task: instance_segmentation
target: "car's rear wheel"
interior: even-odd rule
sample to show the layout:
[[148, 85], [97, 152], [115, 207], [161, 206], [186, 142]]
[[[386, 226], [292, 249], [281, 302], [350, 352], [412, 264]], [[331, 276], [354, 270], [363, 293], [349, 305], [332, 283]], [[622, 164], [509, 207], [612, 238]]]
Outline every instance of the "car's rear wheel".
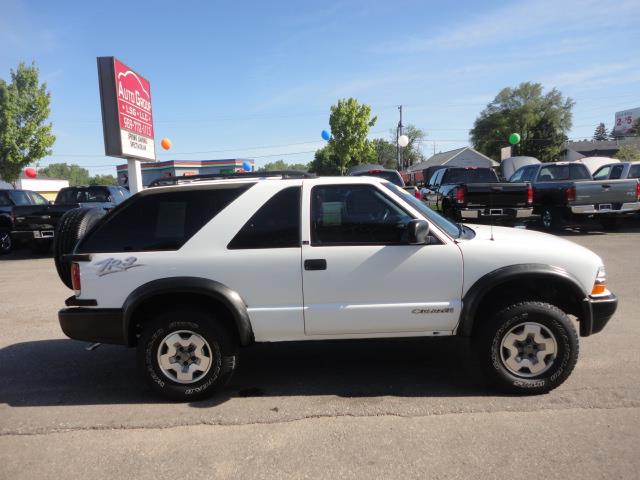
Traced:
[[541, 220], [542, 226], [545, 230], [549, 231], [553, 231], [561, 229], [564, 226], [564, 222], [560, 213], [557, 209], [550, 207], [545, 207], [541, 214]]
[[154, 391], [169, 399], [183, 401], [191, 401], [209, 397], [225, 385], [233, 375], [237, 364], [237, 346], [228, 330], [212, 316], [200, 310], [189, 308], [166, 311], [144, 327], [138, 346], [138, 361], [140, 370], [145, 379]]
[[0, 228], [0, 254], [7, 254], [11, 251], [13, 247], [13, 243], [11, 235], [9, 229]]
[[566, 314], [556, 307], [547, 303], [529, 301], [512, 305], [495, 313], [489, 321], [480, 327], [478, 333], [474, 338], [474, 345], [482, 366], [490, 382], [499, 388], [511, 393], [528, 394], [539, 394], [548, 392], [563, 383], [571, 373], [577, 361], [578, 353], [578, 335], [571, 321]]
[[66, 255], [72, 253], [77, 243], [106, 213], [104, 209], [99, 208], [81, 207], [66, 212], [60, 219], [56, 227], [54, 238], [54, 260], [59, 277], [68, 288], [72, 288], [70, 266], [70, 261], [64, 257]]

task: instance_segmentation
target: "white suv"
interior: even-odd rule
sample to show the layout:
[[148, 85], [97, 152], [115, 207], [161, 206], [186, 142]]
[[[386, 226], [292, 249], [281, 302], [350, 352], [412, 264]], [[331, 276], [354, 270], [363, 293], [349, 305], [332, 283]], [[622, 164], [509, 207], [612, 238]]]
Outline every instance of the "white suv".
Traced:
[[68, 257], [74, 294], [59, 313], [61, 328], [71, 339], [137, 346], [140, 366], [152, 387], [165, 396], [183, 400], [207, 397], [226, 383], [236, 368], [239, 348], [257, 342], [456, 335], [470, 338], [488, 378], [499, 387], [515, 393], [544, 393], [561, 384], [573, 370], [578, 354], [578, 335], [569, 314], [577, 317], [581, 337], [600, 332], [617, 308], [617, 298], [607, 289], [603, 261], [588, 249], [550, 235], [518, 229], [453, 224], [389, 181], [367, 177], [320, 177], [282, 173], [265, 176], [242, 174], [224, 178], [168, 179], [134, 196], [97, 221]]

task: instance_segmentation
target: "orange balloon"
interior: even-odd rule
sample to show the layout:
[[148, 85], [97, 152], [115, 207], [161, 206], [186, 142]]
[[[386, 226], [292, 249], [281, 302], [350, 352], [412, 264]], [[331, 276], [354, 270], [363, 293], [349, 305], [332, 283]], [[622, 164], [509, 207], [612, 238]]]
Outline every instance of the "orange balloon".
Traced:
[[163, 138], [160, 143], [163, 149], [168, 150], [171, 148], [172, 144], [172, 142], [167, 138]]

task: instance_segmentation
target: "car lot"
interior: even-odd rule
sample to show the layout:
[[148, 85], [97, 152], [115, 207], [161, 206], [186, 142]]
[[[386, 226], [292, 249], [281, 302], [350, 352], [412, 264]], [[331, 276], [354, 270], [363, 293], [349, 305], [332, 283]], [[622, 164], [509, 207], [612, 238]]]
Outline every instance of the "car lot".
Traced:
[[34, 258], [24, 249], [0, 260], [0, 478], [41, 478], [63, 476], [153, 478], [177, 475], [198, 475], [223, 478], [413, 477], [458, 478], [484, 475], [495, 479], [524, 473], [552, 478], [633, 478], [640, 466], [637, 453], [640, 436], [640, 338], [638, 285], [640, 225], [637, 221], [614, 233], [565, 231], [562, 235], [601, 254], [607, 266], [610, 287], [621, 298], [618, 313], [601, 334], [581, 340], [581, 355], [576, 370], [565, 384], [548, 395], [537, 397], [500, 396], [483, 387], [465, 343], [456, 339], [416, 339], [253, 346], [242, 353], [241, 365], [226, 394], [195, 404], [167, 404], [140, 386], [135, 369], [135, 351], [109, 346], [86, 352], [85, 344], [65, 339], [58, 326], [56, 312], [70, 292], [58, 280], [51, 257]]

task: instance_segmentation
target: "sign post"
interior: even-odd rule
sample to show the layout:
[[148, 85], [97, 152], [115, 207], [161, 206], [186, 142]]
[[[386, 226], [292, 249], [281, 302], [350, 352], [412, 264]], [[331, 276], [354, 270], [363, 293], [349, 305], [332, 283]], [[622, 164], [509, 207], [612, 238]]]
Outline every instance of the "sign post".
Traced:
[[113, 57], [97, 57], [105, 150], [105, 155], [128, 159], [128, 180], [131, 193], [136, 193], [142, 189], [141, 161], [156, 161], [155, 151], [150, 84], [148, 80], [138, 74], [126, 65]]

